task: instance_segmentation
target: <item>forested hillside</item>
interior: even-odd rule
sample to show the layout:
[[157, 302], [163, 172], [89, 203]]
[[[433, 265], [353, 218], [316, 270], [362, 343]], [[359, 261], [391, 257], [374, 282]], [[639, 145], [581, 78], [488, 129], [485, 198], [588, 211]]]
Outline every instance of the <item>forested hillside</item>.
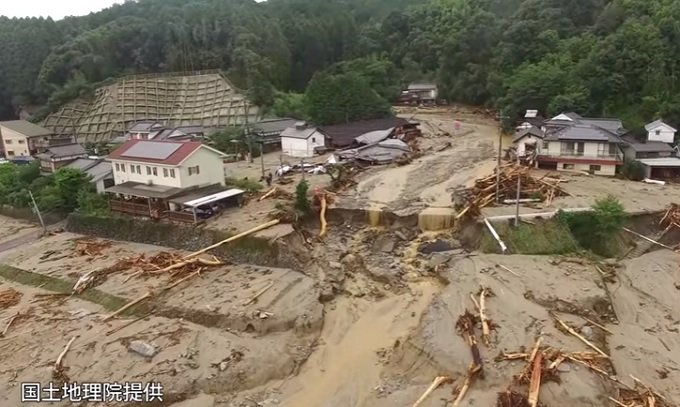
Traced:
[[279, 111], [309, 110], [305, 98], [290, 93], [303, 92], [314, 75], [322, 71], [325, 78], [342, 75], [335, 83], [361, 82], [389, 100], [408, 80], [436, 80], [446, 100], [495, 107], [514, 117], [526, 108], [537, 108], [548, 114], [570, 109], [586, 115], [620, 116], [631, 129], [656, 115], [680, 125], [680, 2], [673, 0], [270, 0], [259, 4], [251, 0], [139, 0], [85, 16], [61, 20], [0, 18], [0, 119], [12, 118], [19, 106], [49, 103], [53, 107], [91, 89], [94, 85], [123, 74], [221, 69], [239, 86], [249, 90], [258, 103], [272, 105], [276, 98]]

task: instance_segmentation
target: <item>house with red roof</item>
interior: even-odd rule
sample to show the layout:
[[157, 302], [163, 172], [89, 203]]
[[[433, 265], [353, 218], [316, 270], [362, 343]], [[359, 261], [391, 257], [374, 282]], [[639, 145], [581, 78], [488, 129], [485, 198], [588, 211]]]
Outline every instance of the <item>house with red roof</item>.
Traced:
[[240, 197], [245, 191], [225, 188], [225, 177], [222, 152], [201, 143], [193, 141], [183, 142], [133, 139], [126, 142], [107, 157], [112, 166], [115, 185], [105, 190], [110, 197], [111, 210], [130, 214], [155, 218], [169, 218], [182, 221], [197, 222], [203, 212], [211, 213], [214, 206], [228, 199]]

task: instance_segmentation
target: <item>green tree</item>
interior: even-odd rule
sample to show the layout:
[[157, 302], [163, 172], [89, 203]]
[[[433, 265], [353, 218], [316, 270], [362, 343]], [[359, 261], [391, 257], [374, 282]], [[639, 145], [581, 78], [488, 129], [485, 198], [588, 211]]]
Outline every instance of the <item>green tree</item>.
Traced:
[[89, 178], [87, 174], [79, 170], [71, 168], [59, 168], [54, 174], [54, 190], [50, 193], [55, 193], [62, 201], [60, 209], [71, 211], [77, 208], [79, 193], [83, 190], [87, 190], [89, 187]]
[[346, 73], [334, 75], [326, 73], [321, 73], [314, 76], [305, 93], [309, 116], [317, 124], [328, 124], [345, 123], [357, 120], [377, 118], [389, 115], [391, 111], [389, 103], [375, 92], [364, 78], [355, 73]]
[[310, 203], [308, 195], [309, 183], [305, 180], [301, 180], [296, 187], [295, 194], [295, 198], [294, 205], [295, 209], [302, 214], [308, 213], [310, 209]]

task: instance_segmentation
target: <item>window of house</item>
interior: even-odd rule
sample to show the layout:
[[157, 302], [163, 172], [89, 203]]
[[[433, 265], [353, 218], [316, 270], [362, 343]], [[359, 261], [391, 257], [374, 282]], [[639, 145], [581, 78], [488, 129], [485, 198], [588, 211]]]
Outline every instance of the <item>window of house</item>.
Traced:
[[121, 164], [121, 170], [122, 172], [126, 172], [126, 164], [122, 163], [124, 164]]
[[316, 143], [316, 138], [314, 137], [312, 137], [312, 143]]
[[609, 153], [611, 156], [615, 156], [617, 154], [618, 150], [618, 148], [616, 144], [609, 144]]
[[120, 171], [120, 167], [119, 163], [115, 163], [115, 167], [116, 171]]
[[18, 140], [18, 143], [21, 144], [25, 144], [25, 140]]
[[563, 164], [563, 169], [567, 170], [571, 170], [574, 169], [574, 164]]
[[171, 178], [175, 178], [175, 171], [174, 169], [170, 169], [170, 176]]
[[11, 150], [7, 150], [7, 155], [10, 156], [14, 156], [14, 151]]
[[661, 130], [656, 130], [655, 133], [657, 136], [661, 134]]
[[592, 172], [599, 171], [601, 170], [601, 166], [599, 165], [591, 165], [590, 164], [589, 169]]
[[549, 148], [549, 142], [547, 141], [543, 141], [543, 149], [548, 150]]
[[157, 167], [152, 167], [152, 172], [154, 176], [157, 176], [158, 175], [157, 171]]
[[146, 169], [147, 175], [151, 175], [151, 167], [147, 166], [146, 165]]
[[142, 166], [138, 165], [137, 164], [136, 169], [137, 174], [141, 175], [141, 167]]
[[6, 140], [5, 139], [5, 144], [12, 144], [12, 140], [8, 140], [10, 139]]
[[197, 166], [191, 167], [188, 168], [188, 171], [189, 175], [201, 174], [200, 173], [200, 168], [197, 164]]
[[163, 168], [163, 177], [167, 178], [169, 174], [168, 175], [168, 170], [167, 168]]

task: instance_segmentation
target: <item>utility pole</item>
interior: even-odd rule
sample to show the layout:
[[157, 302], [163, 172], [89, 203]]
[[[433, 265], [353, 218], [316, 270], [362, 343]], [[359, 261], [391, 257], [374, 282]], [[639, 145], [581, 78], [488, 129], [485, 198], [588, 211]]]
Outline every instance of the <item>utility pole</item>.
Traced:
[[44, 222], [39, 209], [33, 195], [31, 191], [29, 189], [29, 194], [32, 201], [33, 207], [34, 205], [34, 210], [38, 217], [43, 230], [43, 234], [47, 234], [47, 230]]
[[265, 169], [263, 153], [263, 142], [262, 140], [259, 144], [260, 159], [261, 163], [261, 168], [262, 176], [264, 179], [265, 175]]
[[503, 120], [509, 118], [503, 115], [502, 112], [495, 117], [499, 122], [499, 126], [498, 131], [499, 135], [498, 144], [498, 152], [496, 174], [496, 203], [500, 205], [500, 176], [501, 166], [502, 144], [502, 128]]
[[[516, 210], [514, 226], [517, 227], [515, 228], [519, 227], [519, 219], [520, 201], [521, 179], [521, 172], [518, 172], [517, 184], [516, 197]], [[517, 154], [517, 164], [519, 170], [520, 165], [520, 161], [519, 154]]]

